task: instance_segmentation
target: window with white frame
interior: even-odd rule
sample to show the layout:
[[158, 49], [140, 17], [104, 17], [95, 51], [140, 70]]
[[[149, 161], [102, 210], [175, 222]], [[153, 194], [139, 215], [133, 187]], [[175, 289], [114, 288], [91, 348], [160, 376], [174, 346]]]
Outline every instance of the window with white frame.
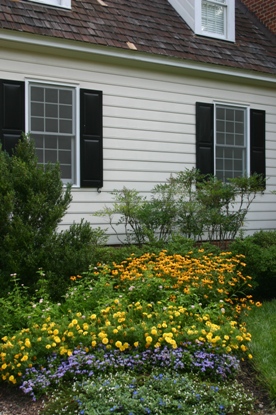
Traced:
[[248, 146], [248, 130], [247, 115], [248, 109], [243, 107], [239, 107], [217, 104], [215, 106], [215, 175], [221, 180], [226, 181], [230, 178], [244, 176], [248, 174], [248, 161], [247, 163], [248, 154], [247, 150]]
[[233, 42], [235, 41], [235, 0], [168, 0], [170, 3], [196, 34]]
[[39, 163], [43, 164], [59, 162], [61, 171], [61, 177], [64, 182], [76, 183], [76, 130], [75, 121], [76, 117], [75, 102], [76, 98], [75, 89], [65, 86], [47, 85], [36, 83], [29, 83], [29, 129], [31, 137], [35, 140], [35, 145]]
[[71, 0], [27, 0], [35, 3], [39, 3], [41, 4], [54, 6], [64, 8], [70, 9], [71, 7]]
[[202, 35], [231, 41], [235, 41], [235, 4], [234, 0], [200, 0], [201, 2], [199, 9], [202, 14], [197, 16], [197, 28], [196, 33]]

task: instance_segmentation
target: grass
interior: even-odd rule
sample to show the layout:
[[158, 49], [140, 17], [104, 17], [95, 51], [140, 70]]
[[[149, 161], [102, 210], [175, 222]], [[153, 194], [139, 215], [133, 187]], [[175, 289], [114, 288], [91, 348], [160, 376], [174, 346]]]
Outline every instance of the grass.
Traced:
[[253, 309], [245, 319], [248, 331], [252, 334], [252, 340], [250, 346], [250, 350], [253, 356], [252, 362], [256, 370], [261, 381], [267, 389], [272, 403], [276, 404], [276, 300], [268, 302], [264, 302], [263, 307]]

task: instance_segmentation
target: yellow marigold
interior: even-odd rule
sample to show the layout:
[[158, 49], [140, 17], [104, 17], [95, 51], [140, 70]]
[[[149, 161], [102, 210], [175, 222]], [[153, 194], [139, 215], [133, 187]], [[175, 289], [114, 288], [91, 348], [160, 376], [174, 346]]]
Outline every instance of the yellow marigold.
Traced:
[[152, 337], [151, 336], [147, 336], [146, 338], [146, 342], [149, 344], [152, 343]]
[[95, 320], [97, 318], [96, 314], [92, 314], [90, 317], [91, 320]]
[[102, 343], [106, 345], [106, 343], [107, 345], [109, 341], [107, 337], [105, 337], [102, 339]]
[[121, 341], [116, 341], [115, 346], [118, 348], [120, 348], [122, 345]]
[[134, 341], [134, 346], [137, 347], [139, 346], [139, 342], [137, 340], [135, 343]]
[[153, 335], [157, 335], [157, 331], [156, 328], [152, 328], [151, 331], [152, 336]]
[[25, 346], [29, 348], [31, 347], [31, 343], [29, 339], [27, 337], [25, 340]]
[[91, 343], [92, 347], [94, 347], [98, 344], [97, 343], [94, 339]]
[[[52, 346], [49, 344], [48, 343], [45, 347], [47, 348], [45, 349], [50, 349]], [[21, 360], [22, 360], [22, 359], [21, 358]]]
[[24, 355], [23, 356], [21, 359], [22, 363], [24, 361], [27, 361], [29, 357], [28, 358], [28, 354]]
[[16, 384], [16, 380], [12, 374], [9, 378], [9, 380], [11, 383]]

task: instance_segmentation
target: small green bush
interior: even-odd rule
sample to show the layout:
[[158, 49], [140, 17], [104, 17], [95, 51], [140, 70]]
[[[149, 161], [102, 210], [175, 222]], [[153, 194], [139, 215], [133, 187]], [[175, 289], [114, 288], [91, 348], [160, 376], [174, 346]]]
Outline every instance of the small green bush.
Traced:
[[252, 292], [255, 298], [262, 300], [268, 300], [276, 297], [276, 231], [260, 231], [251, 236], [249, 236], [243, 239], [239, 238], [230, 244], [231, 252], [245, 255], [246, 271], [253, 279], [253, 283]]
[[45, 255], [42, 261], [42, 267], [48, 282], [48, 293], [53, 300], [61, 300], [68, 286], [70, 280], [70, 276], [75, 276], [87, 270], [91, 264], [98, 262], [96, 252], [96, 247], [105, 243], [107, 239], [103, 229], [97, 228], [93, 229], [87, 221], [82, 220], [79, 224], [74, 223], [67, 230], [59, 232], [55, 232], [49, 242], [45, 250]]

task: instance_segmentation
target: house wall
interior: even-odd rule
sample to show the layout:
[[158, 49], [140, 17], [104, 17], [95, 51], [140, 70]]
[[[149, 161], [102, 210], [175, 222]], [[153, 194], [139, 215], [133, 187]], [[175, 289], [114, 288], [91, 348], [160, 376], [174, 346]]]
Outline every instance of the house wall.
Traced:
[[[112, 202], [112, 190], [125, 187], [139, 190], [146, 196], [156, 184], [163, 182], [173, 173], [195, 167], [195, 105], [196, 101], [209, 102], [216, 100], [244, 104], [266, 111], [266, 143], [267, 188], [264, 196], [258, 196], [251, 208], [246, 225], [246, 231], [251, 233], [261, 229], [276, 229], [276, 197], [270, 193], [276, 189], [276, 90], [262, 85], [251, 85], [246, 81], [234, 83], [230, 80], [220, 80], [219, 75], [212, 79], [197, 76], [196, 72], [191, 73], [165, 68], [156, 72], [154, 68], [123, 66], [116, 64], [93, 61], [92, 57], [79, 59], [13, 50], [3, 49], [0, 56], [0, 78], [5, 79], [23, 80], [30, 78], [48, 81], [65, 82], [77, 84], [82, 88], [89, 88], [103, 91], [103, 107], [104, 185], [99, 194], [96, 189], [73, 189], [73, 200], [61, 226], [62, 230], [74, 222], [79, 222], [83, 217], [97, 227], [107, 228], [107, 222], [102, 218], [93, 216], [93, 212]], [[111, 235], [109, 243], [118, 243], [117, 239]]]

